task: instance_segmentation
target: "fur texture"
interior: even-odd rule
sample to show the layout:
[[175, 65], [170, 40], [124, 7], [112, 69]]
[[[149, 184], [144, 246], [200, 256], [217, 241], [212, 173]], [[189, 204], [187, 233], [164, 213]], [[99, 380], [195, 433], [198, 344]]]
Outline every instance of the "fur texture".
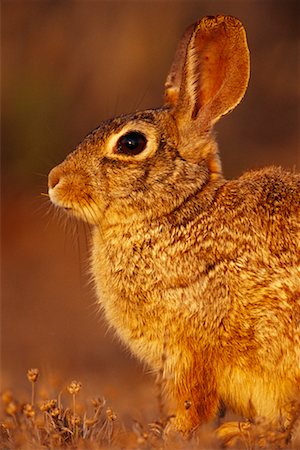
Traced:
[[[239, 21], [231, 16], [205, 17], [185, 33], [166, 83], [166, 104], [161, 108], [120, 117], [101, 124], [63, 163], [52, 170], [49, 176], [49, 194], [52, 202], [93, 225], [92, 270], [99, 299], [108, 322], [136, 356], [156, 371], [160, 370], [163, 353], [165, 358], [163, 375], [167, 393], [176, 403], [175, 428], [185, 433], [214, 418], [222, 404], [247, 417], [264, 416], [270, 421], [281, 420], [288, 424], [293, 403], [299, 393], [300, 363], [300, 176], [275, 167], [249, 172], [234, 181], [224, 180], [212, 127], [217, 120], [236, 106], [244, 94], [249, 78], [249, 56], [244, 29]], [[119, 151], [119, 138], [131, 131], [141, 133], [147, 140], [146, 148], [137, 155], [124, 154]]]

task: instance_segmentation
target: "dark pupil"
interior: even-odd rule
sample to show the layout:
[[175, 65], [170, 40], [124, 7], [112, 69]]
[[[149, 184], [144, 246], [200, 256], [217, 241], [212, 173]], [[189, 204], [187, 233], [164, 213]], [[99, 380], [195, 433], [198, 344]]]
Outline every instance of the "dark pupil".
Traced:
[[142, 133], [136, 132], [130, 132], [120, 137], [117, 143], [117, 151], [120, 153], [130, 155], [136, 155], [140, 153], [145, 149], [147, 142], [146, 138], [145, 137]]

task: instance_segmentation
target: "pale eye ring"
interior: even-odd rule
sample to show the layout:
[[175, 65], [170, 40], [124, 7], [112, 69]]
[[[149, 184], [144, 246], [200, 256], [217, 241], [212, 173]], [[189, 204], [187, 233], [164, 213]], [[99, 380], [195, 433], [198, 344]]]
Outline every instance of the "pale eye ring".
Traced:
[[138, 131], [129, 131], [118, 139], [116, 146], [116, 151], [120, 154], [131, 155], [135, 155], [139, 154], [146, 148], [147, 144], [147, 140], [144, 134]]

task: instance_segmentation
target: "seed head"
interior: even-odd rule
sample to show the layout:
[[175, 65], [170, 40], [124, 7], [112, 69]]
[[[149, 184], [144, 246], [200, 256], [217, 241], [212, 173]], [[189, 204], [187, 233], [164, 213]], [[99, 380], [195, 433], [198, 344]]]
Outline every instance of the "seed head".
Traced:
[[48, 412], [53, 409], [57, 406], [57, 400], [53, 399], [54, 400], [48, 400], [42, 403], [41, 407], [40, 405], [40, 410], [44, 412], [48, 411]]
[[74, 395], [78, 394], [82, 386], [82, 384], [80, 382], [73, 380], [67, 388], [68, 392], [72, 395]]
[[16, 414], [17, 410], [17, 406], [15, 402], [12, 401], [8, 403], [5, 410], [8, 415], [12, 415], [12, 416]]
[[106, 415], [109, 421], [113, 422], [114, 421], [118, 418], [117, 417], [116, 415], [110, 407], [108, 407], [106, 411]]
[[80, 423], [80, 417], [77, 415], [72, 415], [71, 418], [71, 422], [73, 426], [81, 424]]
[[55, 418], [59, 416], [61, 413], [61, 409], [57, 407], [55, 409], [54, 407], [51, 411], [51, 416]]
[[23, 409], [23, 413], [26, 417], [31, 418], [33, 418], [35, 416], [35, 412], [33, 406], [30, 404], [25, 404]]
[[39, 373], [39, 369], [35, 369], [37, 368], [33, 369], [29, 369], [27, 372], [27, 377], [30, 382], [35, 383], [37, 380]]
[[97, 408], [102, 407], [104, 406], [106, 402], [105, 403], [105, 399], [97, 398], [96, 399], [92, 399], [91, 401], [94, 407]]
[[8, 390], [7, 390], [2, 393], [2, 400], [5, 405], [8, 405], [11, 401], [12, 403], [13, 397], [12, 392]]

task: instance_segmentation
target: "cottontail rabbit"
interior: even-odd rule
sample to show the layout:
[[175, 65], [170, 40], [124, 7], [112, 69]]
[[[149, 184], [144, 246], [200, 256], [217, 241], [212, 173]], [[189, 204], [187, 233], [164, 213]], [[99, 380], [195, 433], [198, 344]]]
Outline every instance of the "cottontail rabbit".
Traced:
[[175, 427], [185, 433], [214, 418], [221, 403], [247, 417], [262, 416], [271, 421], [279, 418], [287, 424], [290, 418], [292, 405], [298, 394], [300, 377], [300, 267], [299, 176], [274, 167], [248, 172], [236, 180], [228, 181], [223, 178], [217, 147], [212, 130], [214, 124], [239, 103], [245, 93], [249, 76], [249, 55], [244, 28], [239, 20], [229, 16], [204, 17], [187, 30], [180, 43], [166, 83], [165, 104], [160, 108], [125, 115], [105, 122], [92, 132], [64, 162], [52, 170], [49, 176], [49, 193], [52, 203], [94, 225], [91, 265], [99, 300], [108, 322], [136, 356], [157, 372], [161, 367], [164, 354], [163, 376], [168, 396], [175, 401]]

